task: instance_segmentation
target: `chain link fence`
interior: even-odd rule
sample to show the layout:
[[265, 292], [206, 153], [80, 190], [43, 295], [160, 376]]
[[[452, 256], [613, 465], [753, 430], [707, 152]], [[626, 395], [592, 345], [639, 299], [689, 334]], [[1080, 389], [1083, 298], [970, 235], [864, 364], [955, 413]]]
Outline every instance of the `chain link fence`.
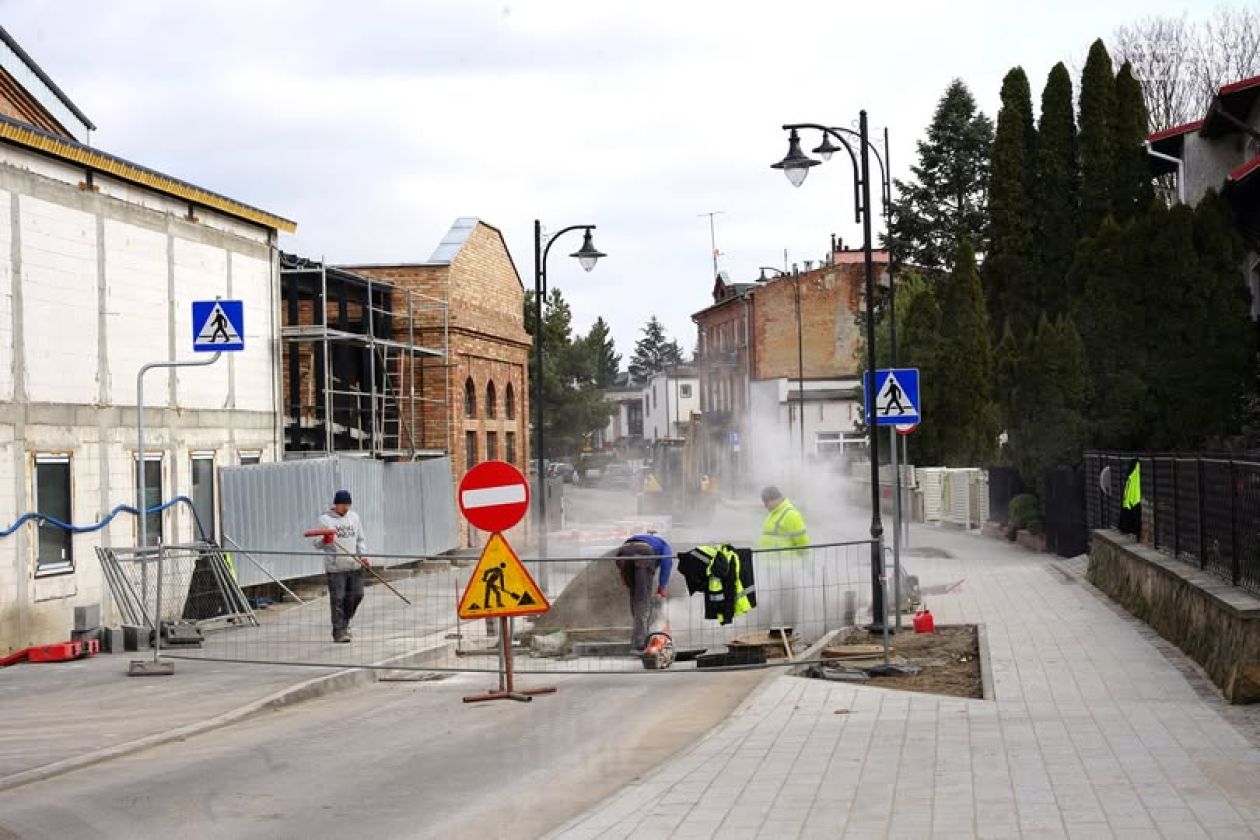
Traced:
[[1087, 513], [1090, 528], [1117, 527], [1123, 504], [1125, 485], [1134, 463], [1140, 464], [1142, 504], [1140, 541], [1254, 593], [1260, 594], [1260, 461], [1193, 455], [1161, 455], [1088, 451], [1085, 456]]
[[[207, 624], [200, 647], [186, 646], [162, 652], [172, 658], [305, 666], [488, 672], [499, 671], [499, 623], [493, 619], [459, 620], [458, 603], [477, 566], [471, 558], [396, 556], [375, 569], [397, 592], [364, 573], [365, 595], [350, 624], [350, 643], [335, 643], [326, 585], [320, 577], [287, 582], [301, 601], [273, 589], [274, 599], [257, 600], [250, 622]], [[786, 647], [796, 657], [831, 630], [854, 624], [860, 611], [869, 606], [871, 542], [858, 541], [811, 546], [792, 551], [752, 551], [757, 606], [726, 625], [705, 617], [705, 593], [688, 594], [687, 585], [675, 565], [666, 598], [659, 600], [651, 629], [669, 634], [678, 659], [668, 672], [698, 671], [696, 657], [748, 647], [766, 647], [774, 664], [787, 664]], [[631, 622], [630, 597], [612, 556], [523, 561], [549, 601], [552, 609], [542, 616], [512, 619], [516, 673], [597, 672], [644, 672], [644, 665], [630, 650]], [[163, 615], [174, 616], [184, 608], [167, 602], [191, 590], [191, 577], [163, 585]], [[251, 562], [265, 565], [278, 558], [279, 552], [251, 551]], [[187, 568], [188, 560], [176, 564], [173, 558], [163, 568]]]

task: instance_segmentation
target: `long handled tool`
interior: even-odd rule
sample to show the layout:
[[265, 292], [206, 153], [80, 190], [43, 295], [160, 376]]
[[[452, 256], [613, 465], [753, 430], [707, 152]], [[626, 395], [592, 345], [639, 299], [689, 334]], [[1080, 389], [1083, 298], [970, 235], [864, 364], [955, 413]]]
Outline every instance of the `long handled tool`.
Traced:
[[[401, 599], [405, 603], [411, 606], [412, 602], [373, 569], [371, 565], [366, 562], [360, 557], [350, 552], [334, 539], [333, 544], [337, 550], [359, 562], [363, 568], [369, 572], [373, 577]], [[335, 529], [327, 528], [316, 528], [304, 531], [303, 536], [309, 538], [327, 536], [331, 535], [335, 537], [336, 533]]]

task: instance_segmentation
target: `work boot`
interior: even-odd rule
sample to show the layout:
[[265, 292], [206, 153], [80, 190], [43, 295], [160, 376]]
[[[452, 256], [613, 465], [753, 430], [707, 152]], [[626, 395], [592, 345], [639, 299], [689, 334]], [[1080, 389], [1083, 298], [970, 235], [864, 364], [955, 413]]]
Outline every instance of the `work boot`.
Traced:
[[333, 639], [334, 643], [347, 643], [351, 642], [350, 634], [344, 630], [335, 630], [333, 634]]

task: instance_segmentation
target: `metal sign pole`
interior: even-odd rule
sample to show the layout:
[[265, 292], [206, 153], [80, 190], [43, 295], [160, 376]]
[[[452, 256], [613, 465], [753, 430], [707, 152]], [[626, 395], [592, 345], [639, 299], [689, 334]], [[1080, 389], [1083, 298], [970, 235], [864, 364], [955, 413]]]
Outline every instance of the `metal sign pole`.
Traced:
[[900, 470], [898, 458], [898, 435], [896, 427], [890, 427], [891, 443], [890, 449], [893, 474], [892, 486], [894, 526], [893, 530], [894, 602], [895, 628], [897, 633], [902, 630], [901, 574], [900, 556], [902, 516]]

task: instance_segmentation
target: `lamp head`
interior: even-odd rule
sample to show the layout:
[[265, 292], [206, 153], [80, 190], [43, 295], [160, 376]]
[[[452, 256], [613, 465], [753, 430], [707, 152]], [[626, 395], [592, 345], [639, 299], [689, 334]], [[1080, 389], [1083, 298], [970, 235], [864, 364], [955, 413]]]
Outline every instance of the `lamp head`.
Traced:
[[607, 256], [594, 247], [592, 240], [592, 230], [589, 228], [585, 230], [583, 244], [579, 250], [569, 256], [577, 258], [583, 269], [588, 272], [592, 271], [599, 259]]
[[820, 162], [809, 157], [802, 152], [799, 135], [796, 129], [792, 129], [789, 138], [789, 149], [785, 157], [779, 162], [772, 164], [772, 168], [781, 169], [792, 184], [798, 187], [804, 182], [810, 167], [818, 165]]

